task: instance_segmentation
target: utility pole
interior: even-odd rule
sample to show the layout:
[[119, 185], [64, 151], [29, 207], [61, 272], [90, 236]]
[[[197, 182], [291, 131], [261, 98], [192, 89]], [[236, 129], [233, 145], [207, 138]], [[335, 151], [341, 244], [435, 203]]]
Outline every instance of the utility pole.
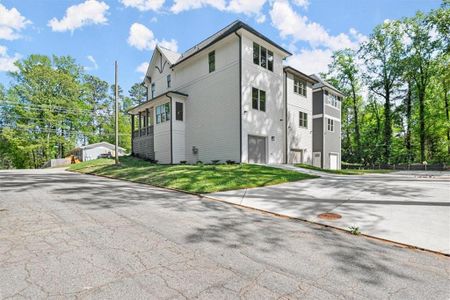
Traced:
[[115, 165], [119, 165], [118, 146], [118, 132], [119, 128], [118, 127], [119, 123], [118, 120], [119, 114], [118, 95], [118, 64], [116, 60], [115, 63]]

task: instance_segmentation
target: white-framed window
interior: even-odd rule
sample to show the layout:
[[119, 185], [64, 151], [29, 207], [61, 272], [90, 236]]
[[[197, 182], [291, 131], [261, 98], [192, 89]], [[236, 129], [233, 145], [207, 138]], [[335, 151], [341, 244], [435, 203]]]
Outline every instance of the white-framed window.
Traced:
[[170, 105], [169, 103], [165, 103], [156, 107], [156, 122], [157, 124], [165, 122], [170, 120]]
[[326, 99], [326, 104], [330, 105], [339, 109], [340, 109], [341, 105], [342, 97], [336, 95], [328, 92], [329, 91], [325, 91]]
[[303, 112], [299, 112], [299, 127], [308, 128], [308, 114]]
[[303, 80], [297, 77], [294, 77], [294, 93], [301, 95], [305, 97], [306, 97], [306, 89], [307, 85], [306, 81]]
[[260, 90], [256, 88], [252, 88], [252, 108], [256, 110], [264, 111], [265, 113], [266, 109], [266, 92], [262, 90]]
[[253, 43], [253, 60], [254, 64], [260, 65], [260, 66], [269, 70], [269, 71], [273, 71], [273, 66], [274, 56], [272, 51], [268, 50], [264, 47], [256, 43]]
[[328, 117], [327, 122], [327, 128], [329, 132], [334, 132], [334, 121], [333, 119], [329, 119]]

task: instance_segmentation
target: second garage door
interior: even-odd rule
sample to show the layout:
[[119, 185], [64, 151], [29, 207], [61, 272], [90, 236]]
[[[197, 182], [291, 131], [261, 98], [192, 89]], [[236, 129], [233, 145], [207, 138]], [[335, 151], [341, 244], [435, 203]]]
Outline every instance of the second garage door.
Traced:
[[249, 163], [266, 163], [266, 138], [264, 137], [253, 136], [249, 135], [248, 138], [248, 159]]

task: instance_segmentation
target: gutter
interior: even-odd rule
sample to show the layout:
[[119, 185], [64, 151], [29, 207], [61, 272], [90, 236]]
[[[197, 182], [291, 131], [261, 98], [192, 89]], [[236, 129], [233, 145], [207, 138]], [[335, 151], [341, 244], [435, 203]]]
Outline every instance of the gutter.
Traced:
[[288, 114], [287, 103], [287, 73], [284, 69], [284, 96], [285, 114], [285, 157], [285, 164], [289, 163], [288, 162], [288, 127], [287, 118]]
[[239, 132], [240, 139], [239, 137], [240, 151], [239, 162], [242, 163], [242, 38], [235, 30], [234, 34], [235, 33], [239, 40], [239, 123], [240, 133]]
[[166, 95], [170, 100], [170, 164], [173, 164], [173, 108], [173, 100], [172, 96], [167, 95], [170, 93], [167, 93]]

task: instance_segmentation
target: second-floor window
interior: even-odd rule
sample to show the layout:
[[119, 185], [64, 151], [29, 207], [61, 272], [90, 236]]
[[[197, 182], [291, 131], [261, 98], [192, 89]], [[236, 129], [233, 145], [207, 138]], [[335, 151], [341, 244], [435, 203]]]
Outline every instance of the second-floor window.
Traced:
[[274, 59], [273, 52], [263, 47], [256, 43], [253, 43], [253, 60], [254, 64], [260, 65], [260, 66], [269, 70], [269, 71], [273, 71], [273, 63]]
[[165, 103], [156, 107], [156, 122], [157, 124], [165, 122], [170, 120], [170, 105], [169, 103]]
[[183, 121], [183, 103], [180, 102], [176, 102], [175, 113], [177, 122], [178, 121]]
[[210, 73], [215, 71], [215, 51], [213, 51], [208, 54], [209, 70]]
[[330, 119], [327, 119], [327, 127], [328, 131], [333, 132], [334, 132], [334, 120]]
[[326, 102], [327, 104], [337, 108], [340, 109], [341, 105], [342, 98], [341, 97], [334, 94], [328, 93], [328, 91], [325, 91], [326, 98]]
[[303, 112], [299, 112], [299, 127], [307, 128], [308, 126], [308, 114]]
[[155, 96], [156, 88], [155, 87], [155, 83], [152, 83], [151, 86], [151, 98], [154, 98]]
[[299, 78], [295, 77], [294, 78], [294, 93], [302, 95], [305, 97], [306, 97], [306, 81], [303, 80]]
[[167, 75], [167, 88], [170, 88], [171, 86], [171, 75], [169, 75], [171, 74]]
[[258, 110], [266, 112], [266, 92], [262, 90], [256, 89], [258, 88], [253, 88], [252, 91], [252, 108]]

